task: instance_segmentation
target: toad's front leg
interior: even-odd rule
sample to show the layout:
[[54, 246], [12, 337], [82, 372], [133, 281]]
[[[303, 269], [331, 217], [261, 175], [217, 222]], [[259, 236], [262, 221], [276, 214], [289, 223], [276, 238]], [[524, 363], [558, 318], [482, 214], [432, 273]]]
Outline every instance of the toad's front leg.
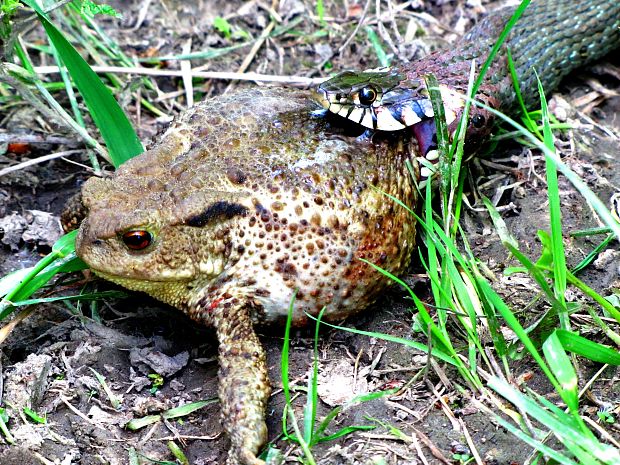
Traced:
[[231, 443], [227, 465], [264, 465], [263, 461], [256, 456], [260, 448], [267, 440], [267, 428], [265, 422], [265, 410], [270, 391], [265, 352], [254, 330], [250, 316], [249, 309], [246, 303], [232, 297], [225, 297], [201, 306], [201, 312], [216, 329], [219, 345], [219, 396], [221, 404], [223, 426], [229, 436]]

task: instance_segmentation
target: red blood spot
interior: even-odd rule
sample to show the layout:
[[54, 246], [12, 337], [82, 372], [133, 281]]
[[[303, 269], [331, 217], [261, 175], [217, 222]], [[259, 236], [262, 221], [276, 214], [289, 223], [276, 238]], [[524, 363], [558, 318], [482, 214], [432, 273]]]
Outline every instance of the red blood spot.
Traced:
[[390, 380], [385, 383], [382, 387], [382, 389], [387, 390], [401, 388], [405, 384], [403, 380]]
[[225, 299], [221, 298], [218, 298], [213, 301], [208, 305], [207, 310], [209, 312], [211, 312], [217, 308], [220, 303]]
[[30, 152], [30, 145], [26, 143], [19, 143], [15, 142], [17, 143], [9, 143], [7, 149], [8, 153], [20, 154], [24, 154]]

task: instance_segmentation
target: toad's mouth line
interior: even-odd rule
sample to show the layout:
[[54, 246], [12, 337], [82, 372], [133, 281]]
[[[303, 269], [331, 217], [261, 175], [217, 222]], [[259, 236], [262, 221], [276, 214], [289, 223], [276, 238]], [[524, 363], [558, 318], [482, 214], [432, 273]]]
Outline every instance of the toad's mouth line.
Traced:
[[160, 284], [169, 283], [184, 283], [191, 282], [194, 278], [193, 276], [184, 278], [177, 276], [164, 277], [157, 279], [153, 279], [148, 276], [132, 277], [124, 275], [109, 273], [111, 272], [101, 271], [89, 265], [90, 269], [98, 276], [106, 280], [128, 287], [128, 283], [151, 283], [155, 284], [162, 283]]

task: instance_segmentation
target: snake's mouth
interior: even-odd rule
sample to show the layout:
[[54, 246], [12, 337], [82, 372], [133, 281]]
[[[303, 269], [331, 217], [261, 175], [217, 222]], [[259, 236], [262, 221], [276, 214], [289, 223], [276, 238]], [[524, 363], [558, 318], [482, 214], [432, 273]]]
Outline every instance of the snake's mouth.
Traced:
[[[390, 91], [381, 95], [381, 99], [370, 105], [361, 105], [353, 92], [341, 92], [327, 86], [319, 86], [315, 94], [316, 100], [324, 109], [369, 129], [384, 132], [408, 130], [414, 138], [417, 146], [416, 157], [420, 165], [420, 187], [423, 187], [427, 180], [432, 177], [439, 158], [437, 139], [437, 133], [432, 102], [428, 96], [418, 90], [414, 91], [399, 90], [398, 92]], [[452, 94], [443, 89], [444, 111], [447, 125], [451, 126], [457, 119], [457, 115], [461, 101], [456, 101]]]
[[404, 129], [406, 125], [395, 119], [390, 110], [384, 106], [380, 105], [380, 100], [377, 100], [376, 104], [364, 104], [360, 103], [356, 93], [338, 93], [319, 88], [317, 94], [317, 101], [327, 110], [342, 117], [369, 129], [385, 131], [395, 131]]
[[380, 89], [373, 87], [372, 99], [368, 101], [368, 86], [357, 91], [350, 90], [344, 91], [321, 85], [316, 92], [316, 99], [324, 109], [329, 111], [364, 127], [370, 129], [389, 132], [398, 131], [418, 122], [425, 116], [422, 107], [411, 105], [392, 105], [390, 100], [389, 93], [384, 94]]
[[[436, 163], [438, 159], [437, 146], [437, 135], [432, 105], [429, 99], [410, 100], [397, 105], [390, 102], [390, 93], [386, 94], [381, 105], [377, 107], [368, 106], [364, 107], [355, 104], [346, 97], [320, 87], [315, 92], [314, 98], [325, 110], [343, 117], [370, 129], [382, 131], [392, 131], [409, 129], [415, 138], [417, 143], [419, 158], [424, 158], [432, 164]], [[354, 117], [361, 111], [358, 122]], [[380, 119], [383, 124], [379, 125]]]
[[[433, 105], [427, 93], [417, 90], [400, 89], [396, 91], [392, 90], [385, 93], [375, 91], [373, 102], [363, 103], [359, 92], [343, 92], [320, 86], [315, 93], [317, 102], [326, 110], [349, 120], [366, 128], [378, 131], [392, 132], [414, 127], [420, 124], [425, 128], [429, 120], [432, 121], [434, 117]], [[444, 114], [448, 125], [452, 124], [457, 118], [458, 113], [462, 110], [462, 101], [455, 100], [453, 95], [445, 89], [442, 89], [442, 97], [444, 101]], [[427, 146], [426, 141], [420, 140], [422, 146]], [[423, 133], [413, 130], [416, 135]]]
[[421, 155], [428, 158], [429, 152], [437, 150], [437, 131], [434, 119], [428, 119], [411, 126], [411, 129], [418, 145]]
[[326, 90], [322, 89], [320, 87], [314, 91], [313, 94], [314, 100], [318, 102], [325, 110], [329, 110], [331, 103], [329, 98], [329, 94]]

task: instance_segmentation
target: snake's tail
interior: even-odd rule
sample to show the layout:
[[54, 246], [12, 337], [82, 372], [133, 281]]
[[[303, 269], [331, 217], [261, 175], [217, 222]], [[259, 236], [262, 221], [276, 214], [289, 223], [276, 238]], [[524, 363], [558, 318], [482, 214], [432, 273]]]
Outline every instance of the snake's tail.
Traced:
[[217, 311], [221, 313], [214, 321], [219, 342], [219, 396], [222, 408], [222, 422], [231, 442], [227, 465], [264, 465], [265, 462], [257, 458], [257, 454], [267, 439], [267, 429], [264, 418], [266, 405], [270, 392], [265, 353], [253, 327], [247, 307], [235, 306], [233, 302], [221, 302]]

